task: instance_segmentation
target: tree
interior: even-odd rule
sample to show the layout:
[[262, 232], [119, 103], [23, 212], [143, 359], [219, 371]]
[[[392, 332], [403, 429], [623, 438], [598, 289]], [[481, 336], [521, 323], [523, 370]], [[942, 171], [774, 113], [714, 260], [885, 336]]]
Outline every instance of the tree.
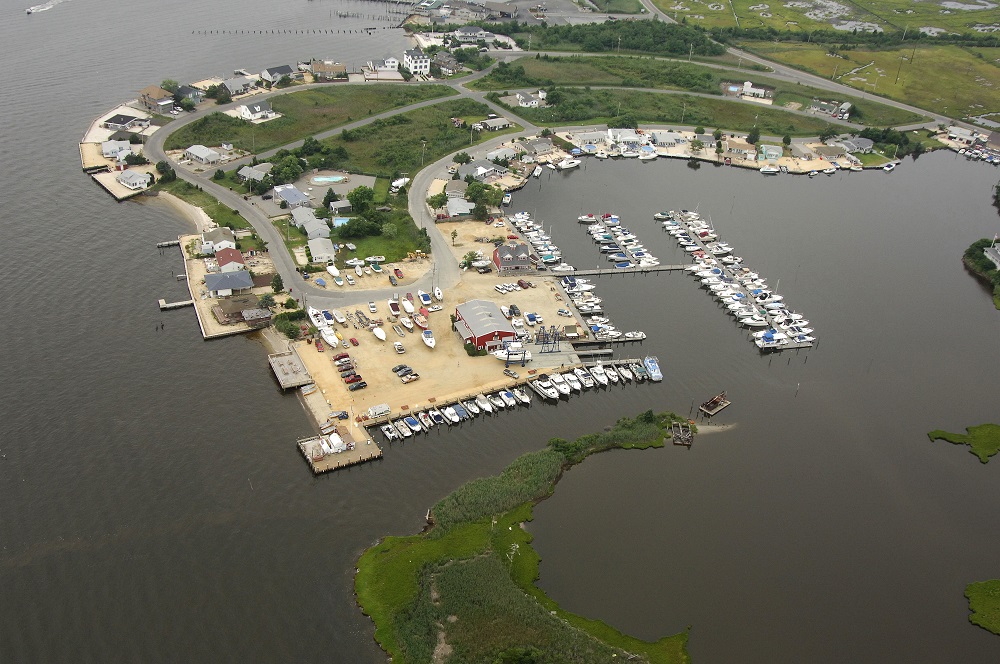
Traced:
[[398, 233], [398, 227], [390, 221], [382, 224], [380, 228], [381, 228], [381, 235], [389, 239], [393, 239], [397, 237]]
[[[819, 134], [820, 141], [824, 142], [833, 138], [837, 136], [837, 130], [832, 127], [828, 127]], [[865, 134], [862, 132], [862, 136]]]
[[713, 138], [717, 141], [721, 140], [723, 133], [720, 129], [716, 129], [713, 133]]
[[287, 75], [283, 75], [278, 81], [275, 85], [278, 88], [284, 88], [289, 87], [292, 83], [292, 79]]
[[458, 231], [453, 229], [450, 234], [452, 241], [454, 247], [458, 236]]
[[231, 94], [228, 89], [224, 86], [219, 86], [217, 94], [215, 98], [217, 105], [222, 105], [227, 104], [232, 102], [232, 98]]
[[374, 192], [372, 188], [363, 185], [356, 188], [347, 194], [347, 197], [350, 202], [353, 209], [356, 214], [364, 214], [370, 208], [374, 201]]
[[704, 127], [699, 125], [695, 129], [695, 133], [699, 135], [706, 133]]
[[448, 197], [444, 191], [440, 193], [432, 196], [427, 199], [427, 203], [432, 209], [436, 209], [444, 207], [447, 203]]
[[271, 282], [271, 286], [272, 290], [275, 294], [280, 293], [283, 289], [283, 281], [280, 274], [275, 274]]
[[782, 141], [783, 145], [786, 147], [790, 146], [791, 142], [791, 136], [787, 134], [783, 136]]
[[471, 266], [471, 264], [480, 259], [475, 251], [471, 251], [466, 253], [463, 257], [462, 262], [466, 267]]
[[170, 93], [176, 95], [179, 87], [179, 83], [175, 80], [171, 79], [164, 79], [159, 86]]
[[217, 169], [213, 175], [213, 180], [220, 181], [218, 180], [223, 180], [225, 177], [225, 172], [221, 169]]
[[462, 164], [469, 164], [472, 160], [471, 156], [466, 152], [463, 151], [456, 154], [454, 158], [455, 163]]
[[488, 215], [488, 211], [485, 205], [481, 203], [477, 203], [474, 207], [472, 213], [473, 217], [478, 220], [482, 221], [486, 219]]
[[704, 143], [700, 140], [695, 139], [691, 143], [691, 148], [693, 152], [700, 152], [704, 147]]
[[547, 127], [544, 127], [540, 133], [541, 137], [547, 137], [551, 135], [552, 134], [551, 130]]
[[760, 140], [760, 131], [758, 127], [754, 126], [748, 133], [747, 140], [748, 143], [755, 144]]
[[323, 208], [329, 209], [330, 202], [334, 202], [339, 200], [337, 195], [332, 188], [328, 188], [328, 190], [324, 196], [323, 201]]
[[191, 112], [195, 110], [196, 106], [195, 102], [191, 99], [186, 97], [181, 99], [178, 103], [182, 110], [187, 112]]
[[259, 297], [259, 303], [261, 307], [269, 309], [275, 306], [275, 297], [271, 294], [265, 294]]
[[128, 165], [140, 165], [149, 164], [149, 160], [145, 157], [140, 154], [131, 153], [125, 156], [125, 163]]

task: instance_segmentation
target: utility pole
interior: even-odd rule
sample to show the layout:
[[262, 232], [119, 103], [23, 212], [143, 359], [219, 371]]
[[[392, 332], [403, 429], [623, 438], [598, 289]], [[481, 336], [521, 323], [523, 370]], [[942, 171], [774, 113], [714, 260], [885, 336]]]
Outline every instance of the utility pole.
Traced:
[[693, 55], [693, 43], [691, 43], [689, 49], [689, 61], [690, 63]]
[[425, 166], [424, 165], [424, 158], [425, 154], [426, 140], [422, 139], [421, 138], [422, 148], [421, 167]]
[[839, 69], [839, 63], [836, 63], [835, 66], [835, 71], [831, 79], [831, 80], [835, 80], [836, 78], [837, 73]]
[[686, 114], [686, 102], [683, 102], [682, 111], [682, 115], [681, 119], [680, 124], [683, 125], [684, 118]]
[[899, 65], [897, 69], [897, 72], [894, 84], [898, 84], [898, 81], [900, 74], [904, 56], [902, 53], [900, 56], [900, 60]]

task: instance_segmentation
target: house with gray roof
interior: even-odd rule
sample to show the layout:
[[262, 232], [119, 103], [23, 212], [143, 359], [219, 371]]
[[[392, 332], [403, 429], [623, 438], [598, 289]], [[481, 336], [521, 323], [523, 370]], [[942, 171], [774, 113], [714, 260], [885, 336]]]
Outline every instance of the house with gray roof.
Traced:
[[555, 147], [551, 139], [546, 137], [529, 140], [526, 144], [527, 150], [536, 156], [540, 156], [548, 154], [554, 151]]
[[102, 142], [101, 147], [103, 157], [111, 159], [112, 158], [116, 158], [119, 152], [124, 151], [131, 152], [132, 145], [129, 141], [121, 140], [111, 140]]
[[508, 172], [507, 168], [497, 165], [485, 160], [476, 160], [466, 164], [459, 166], [458, 171], [460, 178], [464, 180], [466, 176], [471, 174], [476, 180], [484, 181], [491, 177], [498, 176], [502, 176]]
[[201, 254], [214, 254], [218, 251], [227, 248], [236, 249], [236, 243], [234, 233], [229, 228], [223, 227], [219, 227], [202, 233], [202, 241]]
[[455, 328], [464, 343], [473, 344], [478, 350], [493, 350], [501, 347], [505, 341], [510, 341], [516, 339], [516, 332], [509, 321], [503, 314], [497, 304], [488, 300], [470, 300], [457, 306], [455, 312]]
[[202, 102], [204, 98], [204, 91], [200, 89], [187, 85], [182, 85], [177, 88], [176, 98], [181, 99], [190, 99], [193, 103], [198, 104]]
[[292, 210], [291, 215], [291, 223], [297, 227], [304, 228], [305, 224], [316, 220], [317, 219], [312, 209], [308, 207], [300, 207]]
[[448, 198], [465, 198], [466, 192], [469, 184], [463, 180], [449, 180], [445, 186], [445, 192]]
[[308, 239], [310, 240], [322, 238], [329, 238], [330, 234], [330, 228], [325, 220], [319, 219], [314, 219], [304, 223], [302, 229], [306, 234]]
[[251, 291], [253, 285], [253, 281], [251, 276], [247, 270], [237, 270], [226, 272], [210, 273], [205, 275], [205, 286], [211, 297], [228, 297], [232, 295]]
[[268, 119], [275, 115], [269, 102], [265, 101], [259, 101], [242, 105], [237, 108], [241, 118], [248, 121], [255, 121]]
[[316, 238], [308, 240], [307, 245], [313, 262], [328, 262], [334, 260], [336, 255], [336, 250], [334, 245], [329, 238]]
[[446, 207], [449, 218], [458, 218], [471, 216], [475, 207], [475, 204], [463, 198], [456, 197], [452, 197], [447, 199]]
[[501, 117], [483, 120], [480, 124], [486, 129], [494, 131], [510, 127], [511, 123], [507, 118]]
[[116, 181], [120, 184], [131, 190], [139, 190], [148, 187], [152, 178], [150, 174], [128, 169], [116, 175]]
[[251, 166], [243, 166], [237, 171], [237, 175], [241, 181], [245, 182], [249, 181], [260, 182], [268, 175], [273, 167], [273, 164], [265, 162]]
[[224, 80], [221, 85], [226, 88], [231, 96], [235, 96], [248, 93], [250, 89], [257, 86], [258, 79], [244, 76]]
[[283, 201], [287, 203], [288, 207], [293, 208], [302, 206], [311, 207], [311, 203], [307, 195], [299, 190], [292, 184], [274, 186], [273, 193], [274, 197], [278, 202]]
[[189, 147], [184, 153], [185, 158], [203, 164], [213, 164], [218, 163], [221, 159], [221, 154], [213, 149], [207, 147], [203, 145], [197, 144]]
[[474, 43], [481, 40], [489, 42], [495, 40], [495, 35], [477, 26], [462, 26], [455, 30], [452, 34], [459, 42], [466, 43]]
[[501, 147], [486, 153], [486, 159], [491, 162], [497, 160], [501, 161], [504, 160], [512, 160], [517, 156], [517, 152], [511, 148], [505, 147]]
[[277, 83], [282, 77], [287, 76], [291, 79], [301, 78], [301, 73], [294, 69], [289, 65], [282, 65], [265, 69], [261, 73], [260, 78], [272, 84]]
[[342, 200], [332, 201], [329, 204], [330, 213], [338, 214], [351, 213], [353, 209], [351, 202], [346, 199]]
[[687, 142], [679, 132], [657, 130], [650, 133], [654, 145], [665, 147], [672, 147]]
[[842, 140], [841, 142], [847, 152], [852, 154], [857, 153], [861, 153], [866, 154], [871, 153], [874, 147], [874, 142], [869, 139], [861, 137], [854, 137], [852, 138]]

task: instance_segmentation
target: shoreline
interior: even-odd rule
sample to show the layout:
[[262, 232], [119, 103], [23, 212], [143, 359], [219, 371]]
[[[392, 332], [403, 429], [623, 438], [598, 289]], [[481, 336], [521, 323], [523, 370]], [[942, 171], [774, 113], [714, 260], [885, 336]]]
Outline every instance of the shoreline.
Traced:
[[156, 196], [146, 196], [138, 200], [154, 205], [161, 204], [175, 211], [192, 226], [198, 234], [217, 226], [211, 218], [202, 208], [189, 203], [171, 193], [158, 189]]

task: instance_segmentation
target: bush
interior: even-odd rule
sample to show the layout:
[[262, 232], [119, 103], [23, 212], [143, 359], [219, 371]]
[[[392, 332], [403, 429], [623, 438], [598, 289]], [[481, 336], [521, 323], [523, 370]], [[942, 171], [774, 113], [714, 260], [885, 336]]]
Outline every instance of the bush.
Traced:
[[469, 356], [474, 357], [484, 356], [489, 353], [484, 349], [480, 350], [474, 345], [470, 342], [463, 345], [466, 352]]

